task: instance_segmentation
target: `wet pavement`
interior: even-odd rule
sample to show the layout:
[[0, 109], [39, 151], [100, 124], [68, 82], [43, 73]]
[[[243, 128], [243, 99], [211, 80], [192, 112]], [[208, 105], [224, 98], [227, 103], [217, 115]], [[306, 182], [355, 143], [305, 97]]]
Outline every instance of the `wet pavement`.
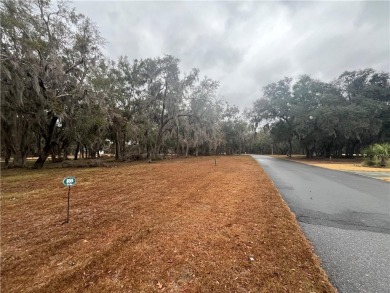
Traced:
[[299, 223], [307, 238], [312, 242], [316, 254], [320, 257], [322, 264], [332, 283], [341, 293], [370, 292], [390, 292], [388, 284], [390, 277], [390, 216], [390, 183], [372, 178], [382, 178], [390, 175], [389, 172], [336, 171], [265, 156], [252, 155], [254, 159], [258, 162], [271, 178], [282, 196], [296, 216]]

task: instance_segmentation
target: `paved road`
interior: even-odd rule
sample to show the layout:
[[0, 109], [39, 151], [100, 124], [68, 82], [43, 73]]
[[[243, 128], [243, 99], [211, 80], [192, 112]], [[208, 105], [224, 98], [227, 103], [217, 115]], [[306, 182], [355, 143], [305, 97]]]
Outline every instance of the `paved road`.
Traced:
[[314, 246], [316, 254], [321, 258], [323, 267], [327, 272], [333, 285], [342, 293], [373, 292], [383, 293], [390, 292], [390, 183], [353, 174], [330, 170], [265, 156], [252, 155], [268, 174], [291, 209], [296, 215], [300, 225], [308, 238]]

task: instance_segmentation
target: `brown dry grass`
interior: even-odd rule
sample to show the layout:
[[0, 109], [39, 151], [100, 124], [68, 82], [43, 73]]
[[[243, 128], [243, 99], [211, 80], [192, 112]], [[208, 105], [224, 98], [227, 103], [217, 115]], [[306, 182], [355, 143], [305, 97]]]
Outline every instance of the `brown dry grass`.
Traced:
[[[297, 155], [290, 158], [286, 156], [276, 155], [274, 157], [285, 159], [293, 160], [298, 162], [323, 168], [341, 171], [346, 171], [369, 172], [383, 172], [383, 174], [390, 172], [390, 168], [379, 167], [371, 166], [372, 167], [367, 166], [363, 166], [363, 158], [347, 159], [331, 159], [317, 158], [307, 159], [306, 157]], [[390, 177], [377, 177], [375, 178], [390, 182]]]
[[[63, 169], [34, 171], [24, 170], [7, 170], [2, 173], [1, 216], [1, 292], [334, 292], [294, 217], [267, 176], [254, 160], [247, 156], [218, 158], [216, 167], [212, 157], [166, 161], [153, 164], [125, 164], [115, 168], [75, 169]], [[66, 188], [62, 186], [62, 178], [73, 174], [78, 180], [78, 184], [71, 190], [71, 220], [69, 224], [62, 224], [66, 216]]]

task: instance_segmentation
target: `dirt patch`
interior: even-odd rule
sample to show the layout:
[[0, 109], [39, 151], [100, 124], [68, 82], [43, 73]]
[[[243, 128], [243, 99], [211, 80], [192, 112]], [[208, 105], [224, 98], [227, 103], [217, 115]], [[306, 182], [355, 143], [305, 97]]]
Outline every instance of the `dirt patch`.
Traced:
[[[173, 160], [151, 164], [124, 164], [114, 168], [34, 170], [7, 170], [2, 172], [1, 217], [1, 284], [3, 292], [335, 292], [324, 273], [292, 214], [265, 173], [250, 156], [217, 158], [217, 167], [213, 157]], [[66, 217], [66, 204], [67, 188], [62, 186], [62, 178], [69, 175], [76, 176], [78, 183], [71, 191], [71, 218], [69, 224], [63, 224]]]

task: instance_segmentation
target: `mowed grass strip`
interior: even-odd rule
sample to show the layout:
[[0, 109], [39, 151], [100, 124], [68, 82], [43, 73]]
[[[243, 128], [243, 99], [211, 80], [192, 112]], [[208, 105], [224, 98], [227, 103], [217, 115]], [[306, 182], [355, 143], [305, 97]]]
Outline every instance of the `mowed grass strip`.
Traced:
[[[255, 161], [249, 156], [230, 157], [219, 157], [215, 166], [213, 157], [178, 159], [151, 164], [125, 164], [115, 168], [31, 170], [7, 170], [2, 172], [1, 199], [1, 292], [335, 292], [296, 222], [295, 218], [281, 198], [271, 181]], [[71, 218], [69, 224], [63, 224], [66, 217], [67, 188], [62, 186], [62, 179], [69, 175], [75, 176], [79, 182], [71, 190]]]

